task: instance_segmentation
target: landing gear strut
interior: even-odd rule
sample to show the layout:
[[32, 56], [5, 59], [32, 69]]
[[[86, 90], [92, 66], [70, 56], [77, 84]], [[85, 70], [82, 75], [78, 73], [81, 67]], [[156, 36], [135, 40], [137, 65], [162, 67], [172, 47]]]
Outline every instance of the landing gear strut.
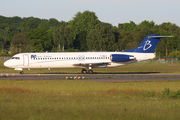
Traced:
[[89, 64], [89, 68], [88, 72], [89, 74], [93, 74], [92, 66], [90, 65]]

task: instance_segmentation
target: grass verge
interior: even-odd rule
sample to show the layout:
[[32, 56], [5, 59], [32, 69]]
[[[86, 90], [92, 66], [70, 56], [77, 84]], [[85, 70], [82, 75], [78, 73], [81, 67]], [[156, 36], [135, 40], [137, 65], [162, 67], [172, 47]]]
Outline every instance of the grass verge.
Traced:
[[[42, 120], [51, 119], [60, 119], [69, 120], [76, 119], [80, 120], [89, 119], [101, 119], [105, 120], [116, 119], [180, 119], [179, 113], [180, 103], [180, 98], [175, 98], [163, 96], [170, 93], [174, 93], [179, 90], [180, 81], [142, 82], [123, 82], [119, 83], [103, 82], [77, 81], [30, 81], [16, 80], [10, 81], [0, 80], [0, 119], [5, 119], [9, 120], [16, 119], [38, 119]], [[167, 89], [171, 90], [169, 93]]]

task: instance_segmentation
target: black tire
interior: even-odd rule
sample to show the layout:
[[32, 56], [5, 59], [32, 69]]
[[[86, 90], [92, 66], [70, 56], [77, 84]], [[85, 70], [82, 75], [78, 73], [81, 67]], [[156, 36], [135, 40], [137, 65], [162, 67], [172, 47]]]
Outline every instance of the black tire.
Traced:
[[87, 72], [84, 68], [82, 71], [82, 74], [86, 74]]
[[23, 70], [22, 72], [21, 70], [20, 74], [24, 74]]
[[88, 72], [89, 74], [93, 74], [93, 70], [89, 70]]

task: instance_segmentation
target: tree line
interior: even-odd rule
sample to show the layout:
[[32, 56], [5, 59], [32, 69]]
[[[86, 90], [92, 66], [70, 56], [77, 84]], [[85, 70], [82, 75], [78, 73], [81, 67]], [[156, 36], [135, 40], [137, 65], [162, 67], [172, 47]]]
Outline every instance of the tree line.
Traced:
[[48, 19], [50, 20], [45, 19], [33, 18], [35, 17], [22, 18], [17, 16], [13, 17], [8, 17], [0, 16], [0, 35], [1, 55], [9, 55], [6, 53], [13, 55], [17, 53], [24, 52], [44, 52], [46, 51], [51, 52], [84, 51], [120, 51], [135, 48], [146, 36], [150, 34], [171, 35], [176, 36], [173, 38], [164, 38], [160, 41], [155, 50], [156, 54], [163, 57], [168, 56], [173, 57], [180, 56], [180, 27], [175, 24], [169, 23], [164, 23], [157, 25], [152, 21], [148, 21], [144, 20], [139, 24], [135, 24], [132, 20], [128, 23], [118, 24], [117, 28], [111, 24], [100, 21], [94, 12], [88, 11], [81, 12], [77, 12], [75, 16], [71, 20], [67, 22], [63, 21], [59, 21], [54, 18]]

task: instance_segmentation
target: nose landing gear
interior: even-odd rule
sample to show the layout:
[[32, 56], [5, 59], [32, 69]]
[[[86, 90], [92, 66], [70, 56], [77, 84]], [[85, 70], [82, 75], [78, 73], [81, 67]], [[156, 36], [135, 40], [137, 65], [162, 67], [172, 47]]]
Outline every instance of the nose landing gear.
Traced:
[[24, 72], [22, 71], [20, 71], [20, 74], [24, 74]]

